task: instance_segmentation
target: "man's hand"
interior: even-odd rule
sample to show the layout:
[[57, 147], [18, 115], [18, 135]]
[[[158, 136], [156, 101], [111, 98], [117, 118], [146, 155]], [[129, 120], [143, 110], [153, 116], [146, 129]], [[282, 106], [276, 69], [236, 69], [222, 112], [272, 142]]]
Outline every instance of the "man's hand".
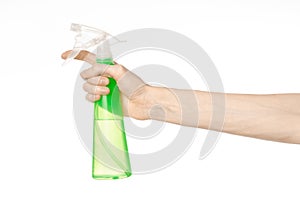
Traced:
[[[128, 70], [123, 66], [119, 64], [111, 65], [100, 64], [96, 63], [96, 57], [93, 53], [86, 51], [81, 51], [79, 55], [76, 58], [76, 59], [88, 62], [91, 66], [91, 67], [81, 72], [81, 77], [86, 81], [83, 85], [83, 89], [87, 92], [86, 99], [92, 102], [96, 101], [100, 99], [102, 95], [107, 95], [110, 91], [108, 87], [106, 87], [109, 83], [108, 77], [111, 77], [115, 79], [121, 92], [121, 97], [124, 115], [127, 116], [142, 120], [149, 119], [148, 111], [150, 108], [147, 102], [147, 97], [150, 86], [146, 84], [136, 75]], [[67, 51], [62, 54], [62, 58], [66, 59], [71, 52], [72, 51]]]

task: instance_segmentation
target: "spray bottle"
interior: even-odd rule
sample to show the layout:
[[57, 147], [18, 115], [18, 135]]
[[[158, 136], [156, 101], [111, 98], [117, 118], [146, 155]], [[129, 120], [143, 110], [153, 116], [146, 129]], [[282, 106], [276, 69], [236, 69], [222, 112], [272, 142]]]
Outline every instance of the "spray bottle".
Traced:
[[[126, 138], [124, 127], [122, 108], [120, 97], [120, 93], [116, 82], [113, 78], [109, 78], [108, 88], [110, 89], [110, 93], [105, 96], [101, 96], [100, 100], [94, 102], [94, 118], [93, 141], [93, 158], [92, 177], [95, 179], [117, 179], [129, 177], [131, 174], [131, 170]], [[109, 43], [107, 39], [109, 34], [101, 30], [87, 26], [76, 24], [71, 24], [71, 30], [77, 32], [75, 39], [75, 44], [73, 49], [66, 61], [67, 62], [73, 59], [79, 54], [81, 50], [85, 50], [93, 46], [97, 46], [96, 62], [100, 64], [113, 65], [113, 61]], [[92, 36], [92, 38], [88, 38]]]

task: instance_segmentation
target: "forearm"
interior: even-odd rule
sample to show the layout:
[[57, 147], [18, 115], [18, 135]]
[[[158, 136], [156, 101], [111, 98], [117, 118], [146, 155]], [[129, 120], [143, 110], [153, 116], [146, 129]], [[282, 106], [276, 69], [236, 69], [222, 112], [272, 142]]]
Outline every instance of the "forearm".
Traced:
[[294, 94], [284, 94], [262, 95], [250, 95], [228, 94], [226, 97], [226, 114], [224, 126], [224, 131], [239, 135], [252, 137], [276, 141], [292, 143], [300, 143], [300, 108], [299, 104], [300, 100], [300, 95]]
[[[150, 112], [151, 119], [162, 120], [177, 124], [221, 131], [233, 134], [263, 139], [291, 143], [300, 143], [300, 94], [253, 95], [239, 94], [226, 94], [212, 93], [197, 91], [186, 91], [182, 92], [183, 90], [152, 87], [152, 95], [149, 96], [151, 107], [155, 107]], [[186, 96], [190, 97], [195, 96], [197, 102], [190, 103]], [[216, 117], [212, 122], [213, 112], [221, 117]], [[187, 111], [182, 112], [182, 109], [188, 109], [192, 112]], [[220, 127], [222, 122], [223, 128]], [[197, 117], [197, 122], [194, 121]], [[184, 99], [180, 101], [179, 98]], [[195, 115], [197, 111], [198, 115]]]

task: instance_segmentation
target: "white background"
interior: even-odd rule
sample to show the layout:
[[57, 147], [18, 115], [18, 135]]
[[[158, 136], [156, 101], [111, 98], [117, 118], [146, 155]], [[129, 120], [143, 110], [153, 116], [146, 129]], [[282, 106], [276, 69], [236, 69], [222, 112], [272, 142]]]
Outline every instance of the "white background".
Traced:
[[[223, 81], [226, 92], [243, 93], [272, 93], [299, 92], [300, 40], [300, 1], [285, 0], [215, 1], [157, 1], [100, 1], [33, 1], [2, 0], [0, 4], [0, 51], [1, 55], [0, 68], [0, 89], [1, 93], [0, 114], [1, 123], [0, 128], [0, 198], [52, 198], [71, 197], [84, 198], [92, 197], [105, 198], [164, 198], [299, 198], [300, 160], [300, 146], [259, 140], [223, 134], [213, 153], [204, 160], [197, 160], [206, 131], [198, 130], [199, 135], [186, 155], [170, 167], [159, 172], [146, 175], [135, 175], [127, 179], [115, 181], [96, 181], [91, 178], [91, 158], [82, 145], [76, 133], [72, 115], [72, 97], [74, 85], [81, 63], [76, 62], [62, 69], [60, 55], [63, 51], [72, 47], [74, 34], [69, 31], [70, 23], [74, 22], [94, 26], [115, 34], [139, 28], [164, 28], [179, 32], [191, 38], [204, 48], [216, 65]], [[129, 140], [130, 150], [137, 152], [141, 149], [142, 145]], [[138, 56], [131, 60], [127, 59], [126, 64], [128, 68], [138, 60]]]

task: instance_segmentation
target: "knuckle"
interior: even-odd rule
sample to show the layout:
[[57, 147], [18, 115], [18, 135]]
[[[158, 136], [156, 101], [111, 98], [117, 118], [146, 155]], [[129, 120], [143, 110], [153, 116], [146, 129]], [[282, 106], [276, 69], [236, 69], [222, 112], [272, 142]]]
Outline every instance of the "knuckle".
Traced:
[[83, 72], [80, 73], [81, 78], [86, 79], [86, 75], [84, 70]]
[[85, 100], [92, 101], [90, 99], [90, 95], [88, 93], [85, 98], [87, 99]]
[[114, 64], [114, 67], [119, 68], [123, 66], [120, 64]]
[[119, 79], [121, 76], [122, 78], [122, 75], [126, 73], [126, 70], [122, 65], [119, 64], [115, 65], [115, 66], [111, 68], [112, 72], [110, 72], [114, 74], [114, 78]]
[[99, 65], [100, 64], [95, 64], [97, 65], [93, 65], [91, 68], [91, 72], [94, 74], [92, 75], [98, 75], [100, 73], [101, 69]]
[[109, 79], [106, 77], [102, 77], [103, 86], [104, 85], [108, 85], [109, 83]]
[[86, 97], [87, 100], [91, 102], [94, 102], [96, 99], [95, 95], [87, 94]]
[[100, 76], [97, 78], [97, 84], [99, 85], [103, 85], [101, 86], [106, 85], [106, 81], [104, 77]]
[[100, 88], [98, 86], [94, 86], [92, 90], [93, 92], [91, 93], [96, 94], [100, 94]]
[[88, 83], [84, 83], [82, 87], [83, 89], [83, 90], [87, 91]]
[[87, 82], [93, 84], [94, 82], [94, 78], [91, 78], [87, 79]]
[[121, 72], [125, 72], [125, 68], [121, 65], [120, 64], [116, 64], [115, 66], [116, 70]]

